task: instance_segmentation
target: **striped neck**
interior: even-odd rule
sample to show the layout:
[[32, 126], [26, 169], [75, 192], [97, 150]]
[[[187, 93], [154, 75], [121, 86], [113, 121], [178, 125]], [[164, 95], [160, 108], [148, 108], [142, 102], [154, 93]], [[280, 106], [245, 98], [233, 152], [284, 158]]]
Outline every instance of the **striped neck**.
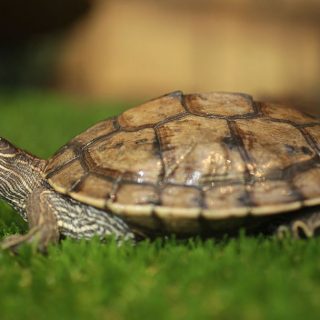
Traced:
[[45, 161], [37, 158], [15, 147], [10, 143], [4, 139], [0, 138], [0, 197], [6, 201], [15, 209], [19, 212], [24, 219], [26, 219], [25, 214], [26, 200], [33, 190], [43, 182], [41, 173], [45, 165]]

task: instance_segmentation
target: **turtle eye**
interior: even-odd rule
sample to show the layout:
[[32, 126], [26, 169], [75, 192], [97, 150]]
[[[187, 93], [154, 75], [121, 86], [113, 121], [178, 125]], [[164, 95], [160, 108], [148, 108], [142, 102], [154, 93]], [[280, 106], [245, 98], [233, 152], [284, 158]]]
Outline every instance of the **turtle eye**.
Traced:
[[0, 157], [1, 155], [3, 156], [8, 155], [6, 156], [15, 155], [17, 151], [16, 149], [10, 142], [5, 139], [0, 137]]
[[3, 149], [8, 145], [8, 141], [1, 137], [0, 138], [0, 149]]

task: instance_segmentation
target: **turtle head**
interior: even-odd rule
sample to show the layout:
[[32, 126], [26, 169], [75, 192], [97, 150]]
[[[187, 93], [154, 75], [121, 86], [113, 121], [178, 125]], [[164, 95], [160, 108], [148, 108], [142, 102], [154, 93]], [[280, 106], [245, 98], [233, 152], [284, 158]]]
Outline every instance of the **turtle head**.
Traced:
[[45, 161], [37, 158], [22, 150], [16, 147], [6, 139], [0, 137], [0, 197], [6, 200], [9, 204], [20, 212], [24, 212], [25, 203], [26, 199], [36, 185], [40, 183], [41, 179], [41, 173], [43, 169]]
[[0, 138], [0, 159], [9, 158], [11, 158], [15, 156], [19, 153], [19, 149], [17, 148], [7, 140], [1, 137]]

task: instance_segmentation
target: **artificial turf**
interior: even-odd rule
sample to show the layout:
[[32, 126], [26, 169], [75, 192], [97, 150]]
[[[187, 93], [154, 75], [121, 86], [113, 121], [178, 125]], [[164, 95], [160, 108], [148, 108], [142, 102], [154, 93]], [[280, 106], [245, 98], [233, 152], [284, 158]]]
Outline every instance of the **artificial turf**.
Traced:
[[[289, 239], [279, 240], [262, 237], [248, 237], [242, 234], [237, 238], [217, 241], [192, 239], [183, 242], [173, 239], [159, 239], [153, 242], [144, 241], [135, 246], [128, 244], [119, 247], [113, 242], [102, 244], [97, 239], [82, 241], [63, 240], [59, 246], [50, 247], [47, 255], [36, 254], [25, 246], [17, 257], [0, 250], [0, 319], [93, 319], [286, 319], [320, 319], [320, 238], [305, 241]], [[0, 93], [0, 135], [20, 146], [42, 157], [48, 157], [73, 136], [96, 121], [117, 113], [129, 104], [110, 103], [95, 105], [88, 102], [81, 103], [49, 93], [30, 92]], [[0, 237], [13, 233], [26, 231], [26, 225], [8, 206], [0, 202]]]

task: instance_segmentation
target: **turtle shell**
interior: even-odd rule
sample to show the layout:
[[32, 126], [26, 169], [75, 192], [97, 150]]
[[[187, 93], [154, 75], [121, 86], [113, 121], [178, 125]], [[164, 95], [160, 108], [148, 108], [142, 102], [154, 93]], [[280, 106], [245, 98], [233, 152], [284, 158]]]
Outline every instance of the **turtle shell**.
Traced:
[[139, 226], [152, 230], [158, 229], [160, 225], [170, 231], [196, 231], [201, 221], [217, 221], [232, 217], [257, 216], [274, 214], [320, 204], [320, 120], [286, 105], [256, 102], [249, 95], [237, 93], [220, 93], [184, 94], [179, 91], [162, 96], [126, 111], [119, 116], [102, 121], [77, 136], [55, 154], [48, 162], [45, 175], [50, 185], [57, 191], [84, 203], [113, 212]]

